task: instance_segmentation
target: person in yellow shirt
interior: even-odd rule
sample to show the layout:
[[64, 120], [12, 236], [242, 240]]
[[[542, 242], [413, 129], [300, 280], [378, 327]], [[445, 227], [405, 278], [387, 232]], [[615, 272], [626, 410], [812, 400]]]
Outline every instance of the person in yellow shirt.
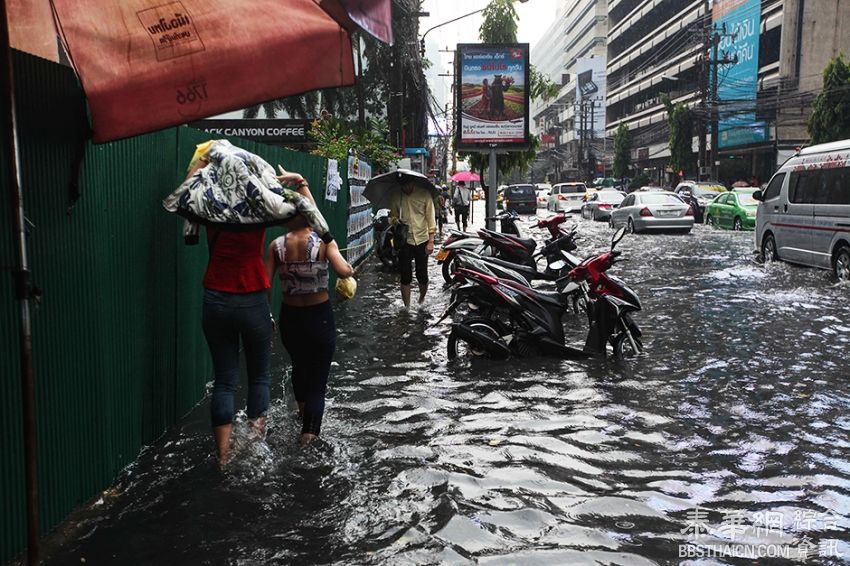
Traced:
[[427, 190], [412, 183], [407, 183], [401, 190], [394, 193], [391, 201], [390, 216], [392, 224], [403, 223], [409, 227], [406, 240], [399, 252], [400, 285], [402, 298], [405, 308], [409, 307], [413, 274], [411, 262], [415, 260], [415, 271], [419, 289], [419, 305], [424, 302], [428, 286], [428, 257], [433, 251], [435, 234], [437, 230], [433, 195]]

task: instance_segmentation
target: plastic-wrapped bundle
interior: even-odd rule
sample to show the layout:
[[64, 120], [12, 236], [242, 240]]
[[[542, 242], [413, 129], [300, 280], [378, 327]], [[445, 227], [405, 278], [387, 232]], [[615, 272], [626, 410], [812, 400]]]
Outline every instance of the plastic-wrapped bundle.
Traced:
[[[210, 164], [197, 171], [161, 202], [165, 209], [183, 216], [188, 222], [214, 226], [218, 228], [235, 230], [282, 224], [301, 214], [326, 243], [334, 240], [327, 223], [321, 213], [311, 201], [297, 192], [284, 188], [277, 179], [275, 172], [271, 165], [258, 156], [234, 146], [226, 140], [216, 140], [209, 144], [204, 155]], [[190, 234], [198, 231], [186, 226], [183, 233]], [[198, 158], [197, 152], [193, 162]]]

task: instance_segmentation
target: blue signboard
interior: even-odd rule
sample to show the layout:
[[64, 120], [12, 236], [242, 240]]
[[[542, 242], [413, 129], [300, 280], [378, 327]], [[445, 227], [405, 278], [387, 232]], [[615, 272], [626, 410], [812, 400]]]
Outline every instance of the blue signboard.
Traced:
[[718, 70], [718, 87], [717, 91], [720, 116], [718, 131], [720, 148], [740, 146], [766, 141], [768, 137], [766, 123], [755, 121], [755, 111], [758, 82], [760, 25], [761, 21], [761, 0], [715, 0], [713, 7], [713, 21], [715, 31], [722, 34], [718, 51], [718, 58], [736, 59], [736, 63], [720, 64]]

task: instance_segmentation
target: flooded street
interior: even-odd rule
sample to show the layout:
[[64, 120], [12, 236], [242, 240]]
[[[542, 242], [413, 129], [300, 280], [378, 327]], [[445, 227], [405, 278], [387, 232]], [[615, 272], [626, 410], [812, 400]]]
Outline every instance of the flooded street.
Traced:
[[[238, 429], [237, 461], [222, 473], [214, 467], [206, 401], [126, 471], [114, 492], [78, 518], [79, 531], [54, 552], [47, 564], [276, 564], [677, 564], [690, 560], [704, 564], [753, 563], [747, 555], [702, 558], [688, 553], [708, 544], [791, 550], [792, 561], [762, 556], [758, 563], [840, 564], [850, 559], [850, 363], [850, 287], [836, 284], [828, 272], [777, 264], [764, 268], [752, 263], [753, 235], [697, 226], [690, 235], [627, 235], [618, 247], [626, 260], [610, 270], [637, 291], [645, 308], [634, 317], [644, 332], [645, 356], [630, 361], [564, 361], [552, 358], [446, 362], [447, 322], [433, 325], [448, 303], [438, 266], [431, 261], [431, 290], [423, 308], [403, 313], [394, 274], [381, 271], [374, 257], [359, 278], [358, 298], [337, 307], [338, 344], [321, 442], [302, 450], [295, 443], [300, 426], [293, 412], [286, 359], [279, 341], [275, 345], [275, 390], [267, 444], [252, 442]], [[576, 255], [585, 256], [605, 249], [612, 233], [607, 224], [577, 219], [581, 238]], [[583, 325], [569, 336], [583, 344]], [[810, 544], [807, 557], [796, 554], [802, 545]]]

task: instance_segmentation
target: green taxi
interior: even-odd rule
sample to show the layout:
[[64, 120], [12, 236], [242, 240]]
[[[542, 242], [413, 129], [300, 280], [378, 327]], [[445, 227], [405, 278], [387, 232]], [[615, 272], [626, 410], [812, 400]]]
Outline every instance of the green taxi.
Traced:
[[737, 230], [754, 230], [758, 205], [758, 201], [753, 198], [753, 194], [758, 188], [736, 188], [731, 191], [718, 195], [706, 208], [705, 214], [706, 224], [716, 227]]

